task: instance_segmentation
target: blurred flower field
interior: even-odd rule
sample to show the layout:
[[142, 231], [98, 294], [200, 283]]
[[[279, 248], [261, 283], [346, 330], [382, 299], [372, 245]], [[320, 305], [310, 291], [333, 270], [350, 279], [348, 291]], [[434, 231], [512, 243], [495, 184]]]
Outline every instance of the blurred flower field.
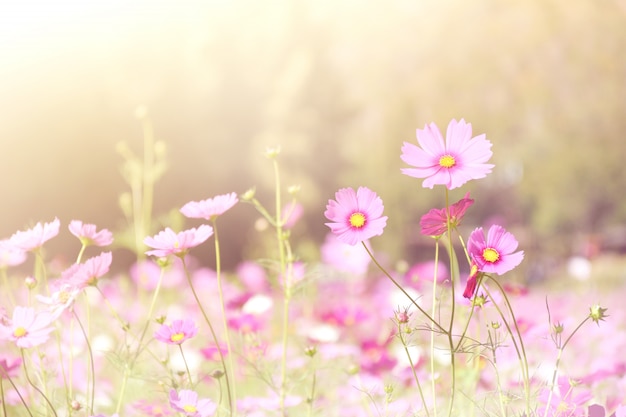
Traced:
[[[410, 264], [377, 244], [388, 224], [395, 221], [376, 192], [366, 187], [340, 189], [328, 202], [324, 213], [330, 233], [316, 250], [312, 241], [295, 241], [303, 213], [298, 184], [287, 185], [280, 175], [281, 147], [267, 148], [265, 156], [277, 182], [273, 200], [259, 201], [255, 188], [188, 202], [166, 218], [153, 219], [151, 197], [161, 174], [159, 144], [147, 139], [142, 159], [125, 152], [126, 179], [131, 189], [125, 210], [129, 228], [115, 233], [75, 219], [64, 226], [58, 218], [15, 233], [0, 242], [3, 287], [0, 332], [2, 346], [0, 390], [3, 416], [294, 416], [623, 416], [626, 412], [626, 365], [622, 353], [626, 343], [620, 293], [579, 283], [566, 292], [512, 278], [510, 273], [528, 261], [515, 236], [497, 223], [476, 227], [466, 236], [461, 228], [479, 195], [468, 194], [453, 204], [448, 195], [470, 181], [479, 181], [491, 173], [491, 144], [484, 134], [475, 135], [469, 122], [452, 120], [444, 137], [434, 123], [417, 130], [417, 143], [405, 142], [401, 150], [403, 161], [412, 167], [402, 170], [432, 192], [444, 192], [445, 206], [422, 213], [420, 232], [431, 241], [431, 260]], [[230, 236], [218, 233], [220, 221], [236, 209], [249, 210], [265, 256], [242, 260], [232, 271], [221, 268], [221, 246]], [[47, 258], [46, 244], [64, 232], [76, 237], [76, 257]], [[113, 273], [117, 253], [133, 249], [137, 259], [128, 269]], [[215, 256], [214, 268], [199, 262], [208, 252]], [[19, 265], [32, 264], [32, 273], [23, 277]]]

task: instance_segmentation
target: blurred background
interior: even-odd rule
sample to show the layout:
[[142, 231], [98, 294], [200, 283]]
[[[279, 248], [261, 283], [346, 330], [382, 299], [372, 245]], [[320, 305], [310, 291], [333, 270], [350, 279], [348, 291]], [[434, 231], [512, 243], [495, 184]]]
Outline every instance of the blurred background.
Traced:
[[[364, 185], [380, 193], [390, 218], [387, 229], [374, 245], [396, 259], [416, 260], [432, 257], [432, 242], [419, 236], [419, 217], [445, 201], [443, 188], [423, 189], [419, 180], [401, 175], [400, 149], [404, 141], [415, 141], [415, 129], [434, 121], [444, 131], [451, 118], [463, 118], [493, 143], [495, 169], [489, 177], [450, 193], [454, 202], [468, 190], [476, 201], [465, 221], [468, 234], [473, 227], [497, 221], [515, 233], [527, 254], [526, 279], [545, 280], [545, 266], [574, 255], [592, 258], [600, 253], [619, 254], [626, 251], [626, 112], [626, 0], [531, 0], [503, 2], [499, 0], [311, 1], [292, 0], [122, 1], [1, 1], [0, 10], [0, 238], [58, 216], [62, 223], [61, 235], [50, 244], [52, 255], [66, 254], [71, 261], [79, 249], [77, 240], [66, 231], [69, 220], [78, 219], [117, 231], [125, 226], [117, 197], [129, 189], [119, 172], [123, 160], [115, 146], [122, 140], [137, 154], [142, 153], [142, 123], [135, 115], [137, 107], [145, 105], [156, 139], [165, 142], [168, 170], [156, 186], [154, 211], [158, 215], [189, 202], [233, 191], [239, 194], [255, 185], [260, 200], [272, 205], [272, 165], [263, 155], [265, 148], [280, 145], [283, 186], [299, 184], [306, 216], [293, 234], [321, 243], [327, 231], [323, 210], [338, 188]], [[257, 217], [251, 206], [239, 205], [221, 221], [226, 267], [231, 267], [248, 254], [255, 239], [249, 235]]]

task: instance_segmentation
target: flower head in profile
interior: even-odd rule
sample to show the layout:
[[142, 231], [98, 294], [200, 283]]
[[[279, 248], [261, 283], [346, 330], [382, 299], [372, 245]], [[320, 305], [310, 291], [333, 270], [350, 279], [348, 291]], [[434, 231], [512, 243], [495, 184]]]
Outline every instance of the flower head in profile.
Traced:
[[513, 252], [518, 248], [518, 243], [514, 236], [499, 225], [492, 225], [488, 231], [486, 240], [482, 228], [476, 228], [471, 234], [468, 240], [468, 251], [472, 260], [476, 265], [478, 271], [486, 273], [494, 273], [500, 275], [505, 273], [513, 269], [520, 264], [524, 256], [524, 251]]
[[382, 215], [384, 208], [382, 200], [376, 193], [365, 187], [359, 187], [356, 192], [351, 188], [344, 188], [337, 191], [335, 195], [335, 200], [329, 200], [326, 210], [324, 214], [331, 222], [325, 223], [337, 237], [340, 241], [351, 245], [355, 245], [372, 237], [382, 234], [388, 217]]
[[155, 332], [154, 337], [160, 341], [169, 344], [175, 344], [180, 345], [185, 341], [193, 337], [197, 334], [198, 329], [193, 320], [174, 320], [171, 325], [163, 325]]
[[10, 377], [14, 377], [20, 368], [22, 364], [22, 359], [18, 357], [6, 357], [2, 356], [4, 357], [0, 357], [0, 379]]
[[236, 193], [232, 192], [232, 193], [221, 195], [197, 202], [193, 201], [189, 202], [183, 206], [179, 211], [188, 218], [200, 218], [208, 220], [213, 220], [234, 206], [239, 201]]
[[168, 227], [153, 237], [146, 237], [143, 242], [153, 249], [146, 252], [147, 255], [161, 257], [165, 257], [172, 254], [181, 257], [185, 256], [190, 249], [199, 245], [208, 239], [213, 233], [213, 228], [208, 225], [201, 225], [200, 227], [191, 229], [176, 233]]
[[113, 241], [113, 237], [111, 232], [106, 229], [97, 230], [96, 225], [92, 224], [83, 224], [83, 222], [78, 220], [72, 220], [68, 227], [69, 231], [80, 240], [81, 243], [85, 246], [93, 245], [98, 246], [109, 246]]
[[93, 286], [97, 285], [98, 279], [108, 273], [112, 260], [112, 256], [111, 252], [104, 252], [99, 255], [88, 259], [83, 264], [75, 264], [61, 273], [61, 281], [79, 289], [83, 289], [89, 286]]
[[462, 119], [458, 122], [453, 119], [448, 126], [445, 142], [438, 127], [433, 122], [422, 130], [417, 128], [417, 139], [419, 146], [407, 142], [403, 143], [401, 159], [414, 168], [403, 168], [402, 172], [407, 175], [418, 178], [424, 178], [423, 187], [430, 188], [438, 184], [445, 185], [449, 190], [459, 187], [470, 180], [483, 178], [492, 171], [493, 165], [485, 163], [492, 157], [491, 144], [483, 134], [472, 138], [472, 127]]
[[0, 339], [7, 340], [15, 343], [19, 348], [28, 348], [40, 345], [44, 343], [48, 340], [49, 335], [54, 329], [51, 324], [54, 318], [50, 313], [45, 311], [37, 312], [32, 308], [28, 307], [16, 306], [13, 313], [12, 319], [8, 325], [0, 325]]
[[183, 414], [188, 417], [207, 417], [214, 414], [217, 408], [217, 405], [209, 399], [198, 399], [198, 395], [195, 391], [183, 389], [178, 392], [173, 388], [170, 392], [170, 406], [175, 410]]
[[[446, 208], [440, 209], [432, 209], [420, 219], [421, 233], [427, 236], [442, 236], [447, 230], [447, 216], [448, 214]], [[461, 222], [466, 211], [474, 202], [474, 200], [469, 198], [469, 192], [463, 198], [449, 207], [450, 221], [451, 228], [457, 227]]]
[[41, 222], [37, 223], [34, 227], [25, 231], [19, 231], [13, 234], [10, 239], [10, 244], [16, 248], [25, 251], [32, 251], [38, 249], [47, 241], [58, 235], [60, 226], [60, 222], [57, 217], [51, 222], [42, 224]]

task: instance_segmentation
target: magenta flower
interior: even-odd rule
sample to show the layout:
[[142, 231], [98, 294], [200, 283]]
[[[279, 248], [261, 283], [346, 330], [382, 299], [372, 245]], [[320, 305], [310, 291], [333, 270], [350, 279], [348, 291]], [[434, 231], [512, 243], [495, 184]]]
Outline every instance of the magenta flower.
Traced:
[[[421, 232], [423, 235], [430, 236], [442, 236], [447, 230], [447, 211], [445, 207], [441, 209], [432, 209], [420, 219]], [[450, 219], [450, 224], [451, 228], [457, 227], [461, 222], [466, 211], [474, 202], [474, 200], [469, 198], [469, 192], [463, 198], [449, 207]]]
[[180, 345], [185, 341], [193, 337], [197, 334], [198, 329], [193, 320], [174, 320], [171, 325], [163, 325], [154, 333], [154, 337], [158, 340], [165, 343]]
[[437, 126], [433, 123], [426, 125], [423, 130], [417, 129], [417, 139], [420, 146], [405, 142], [402, 147], [401, 160], [416, 168], [403, 168], [402, 172], [407, 175], [418, 178], [424, 178], [423, 187], [432, 189], [434, 185], [439, 184], [445, 185], [449, 189], [454, 189], [473, 179], [484, 178], [493, 168], [493, 164], [486, 164], [492, 155], [491, 148], [492, 144], [486, 139], [484, 134], [472, 138], [472, 127], [462, 119], [458, 122], [453, 119], [448, 126], [445, 142]]
[[111, 232], [107, 229], [103, 229], [97, 232], [96, 225], [92, 224], [83, 224], [83, 222], [78, 220], [72, 220], [68, 227], [69, 231], [80, 240], [81, 243], [86, 246], [92, 245], [99, 246], [109, 246], [113, 241], [113, 237]]
[[198, 400], [198, 395], [195, 391], [182, 389], [178, 394], [174, 388], [170, 392], [170, 406], [177, 411], [182, 413], [186, 416], [191, 417], [207, 417], [213, 414], [217, 410], [217, 405], [209, 399], [204, 399]]
[[181, 213], [187, 217], [192, 218], [202, 218], [208, 220], [212, 220], [225, 212], [234, 206], [238, 201], [237, 195], [233, 191], [233, 193], [221, 195], [198, 202], [192, 201], [184, 205], [180, 210]]
[[176, 233], [168, 227], [153, 237], [146, 237], [143, 242], [148, 246], [155, 249], [146, 252], [147, 255], [163, 257], [173, 254], [182, 258], [190, 249], [199, 245], [208, 239], [213, 233], [213, 228], [208, 225], [201, 225], [200, 227], [191, 229]]
[[54, 318], [50, 313], [44, 311], [40, 312], [36, 312], [33, 308], [28, 307], [16, 306], [14, 310], [11, 322], [7, 325], [0, 325], [0, 339], [7, 340], [14, 342], [19, 348], [28, 348], [40, 345], [48, 340], [49, 333], [55, 329], [51, 325]]
[[60, 221], [56, 217], [52, 222], [43, 224], [41, 222], [37, 223], [34, 227], [25, 231], [19, 231], [13, 234], [10, 239], [10, 243], [16, 248], [25, 251], [30, 251], [35, 250], [42, 246], [47, 241], [58, 235], [60, 226]]
[[382, 215], [384, 207], [382, 201], [376, 193], [365, 187], [359, 187], [356, 192], [351, 188], [344, 188], [337, 191], [335, 195], [335, 200], [329, 200], [325, 213], [326, 218], [333, 222], [325, 223], [337, 237], [340, 241], [351, 245], [355, 245], [372, 237], [382, 234], [388, 217]]
[[513, 252], [518, 248], [518, 243], [514, 236], [498, 225], [492, 225], [488, 231], [486, 241], [482, 228], [476, 228], [471, 234], [468, 241], [468, 251], [471, 258], [477, 267], [478, 271], [488, 273], [503, 274], [513, 269], [520, 264], [523, 259], [524, 255], [523, 251]]

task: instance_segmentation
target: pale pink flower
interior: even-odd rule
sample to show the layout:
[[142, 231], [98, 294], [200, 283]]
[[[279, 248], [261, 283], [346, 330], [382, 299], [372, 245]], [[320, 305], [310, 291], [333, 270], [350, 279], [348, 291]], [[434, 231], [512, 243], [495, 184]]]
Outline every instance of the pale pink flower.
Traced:
[[48, 306], [48, 310], [55, 319], [61, 315], [65, 311], [72, 307], [76, 298], [81, 292], [81, 288], [77, 286], [73, 285], [68, 282], [62, 282], [58, 290], [54, 291], [49, 297], [44, 296], [40, 294], [36, 294], [36, 299], [40, 302]]
[[83, 264], [75, 264], [63, 272], [61, 277], [62, 281], [80, 289], [96, 285], [98, 279], [108, 273], [112, 260], [112, 256], [111, 252], [105, 252], [97, 256], [87, 259]]
[[25, 251], [14, 246], [9, 239], [5, 239], [0, 241], [0, 269], [12, 266], [16, 266], [22, 264], [26, 260], [27, 256]]
[[474, 230], [469, 237], [467, 246], [470, 257], [477, 266], [478, 271], [488, 273], [503, 274], [513, 269], [520, 264], [524, 256], [524, 251], [513, 252], [518, 248], [518, 243], [514, 236], [499, 225], [492, 225], [489, 230], [485, 239], [482, 227]]
[[37, 223], [34, 227], [25, 231], [19, 231], [13, 234], [10, 239], [10, 244], [16, 248], [26, 251], [30, 251], [38, 249], [40, 247], [47, 241], [58, 235], [60, 226], [60, 222], [57, 217], [51, 222], [42, 224], [41, 222]]
[[210, 399], [198, 399], [198, 395], [195, 391], [183, 389], [178, 392], [173, 388], [170, 392], [170, 406], [175, 410], [182, 413], [188, 417], [207, 417], [214, 414], [218, 406]]
[[304, 212], [303, 206], [299, 203], [294, 201], [284, 206], [281, 212], [281, 217], [284, 221], [283, 228], [285, 229], [289, 229], [293, 228], [298, 221], [302, 216]]
[[160, 404], [145, 400], [139, 400], [133, 404], [133, 408], [140, 411], [142, 416], [157, 417], [166, 417], [174, 414], [174, 412], [167, 407]]
[[155, 249], [146, 252], [147, 255], [161, 257], [165, 257], [172, 254], [181, 257], [185, 256], [190, 249], [199, 245], [208, 239], [213, 233], [213, 228], [208, 225], [201, 225], [200, 227], [191, 229], [176, 233], [168, 227], [153, 237], [146, 237], [143, 242], [148, 246]]
[[348, 244], [353, 245], [366, 240], [374, 236], [382, 235], [384, 227], [386, 226], [387, 216], [382, 216], [384, 208], [382, 200], [376, 193], [365, 187], [359, 187], [356, 192], [351, 188], [344, 188], [337, 191], [335, 195], [335, 200], [329, 200], [324, 214], [331, 222], [325, 223], [337, 237], [341, 241]]
[[[226, 343], [220, 343], [219, 347], [215, 345], [210, 345], [207, 347], [200, 350], [201, 353], [205, 359], [216, 362], [221, 360], [221, 357], [224, 357], [228, 355], [228, 349]], [[221, 351], [221, 356], [219, 355]]]
[[154, 337], [158, 340], [165, 343], [179, 345], [197, 334], [198, 328], [193, 320], [174, 320], [171, 325], [163, 325], [154, 333]]
[[9, 377], [15, 377], [18, 369], [20, 368], [22, 363], [22, 359], [18, 357], [12, 357], [14, 358], [6, 357], [0, 357], [0, 380]]
[[81, 243], [85, 246], [93, 245], [98, 246], [105, 246], [110, 245], [113, 241], [113, 235], [109, 230], [105, 229], [98, 231], [96, 229], [96, 225], [92, 224], [83, 224], [83, 222], [78, 220], [72, 220], [68, 227], [70, 232], [79, 239]]
[[[447, 230], [447, 221], [448, 211], [444, 208], [440, 209], [432, 209], [420, 219], [421, 232], [423, 235], [430, 236], [442, 236]], [[474, 200], [469, 198], [469, 192], [463, 198], [449, 207], [450, 223], [451, 230], [452, 229], [459, 226], [466, 211], [474, 202]]]
[[406, 142], [403, 143], [401, 159], [415, 168], [403, 168], [402, 172], [407, 175], [418, 178], [424, 178], [423, 187], [430, 188], [437, 184], [445, 185], [450, 190], [461, 186], [469, 180], [483, 178], [492, 171], [493, 165], [485, 163], [492, 157], [491, 142], [485, 139], [484, 134], [472, 138], [472, 127], [462, 119], [458, 122], [453, 119], [448, 126], [445, 142], [437, 126], [433, 123], [426, 125], [423, 130], [417, 129], [417, 139], [419, 146]]
[[202, 218], [208, 220], [212, 220], [225, 212], [234, 206], [239, 201], [235, 192], [229, 194], [219, 195], [215, 197], [204, 200], [198, 202], [194, 201], [189, 202], [180, 209], [180, 212], [187, 217], [192, 218]]
[[54, 318], [49, 312], [43, 311], [37, 312], [32, 308], [28, 307], [16, 306], [13, 313], [11, 321], [9, 325], [0, 325], [0, 339], [7, 340], [14, 342], [19, 348], [28, 348], [40, 345], [48, 340], [49, 333], [55, 329], [51, 326]]
[[405, 283], [412, 287], [417, 289], [421, 287], [422, 282], [433, 282], [433, 279], [436, 279], [437, 283], [442, 284], [449, 280], [449, 270], [445, 263], [439, 261], [437, 263], [433, 260], [429, 261], [419, 262], [410, 267], [406, 273], [404, 279]]
[[350, 245], [339, 240], [335, 234], [328, 233], [324, 243], [321, 247], [321, 258], [324, 263], [337, 269], [338, 270], [357, 275], [364, 275], [367, 271], [372, 258], [360, 247]]

